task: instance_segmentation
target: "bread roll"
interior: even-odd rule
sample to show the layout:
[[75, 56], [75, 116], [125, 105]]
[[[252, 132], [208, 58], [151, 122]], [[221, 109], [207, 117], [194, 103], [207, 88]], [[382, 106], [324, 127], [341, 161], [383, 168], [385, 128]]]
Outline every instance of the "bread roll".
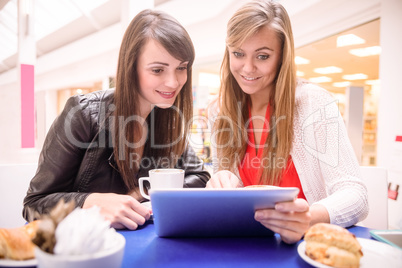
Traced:
[[35, 247], [32, 241], [36, 234], [37, 229], [38, 221], [34, 221], [21, 227], [8, 229], [4, 228], [0, 229], [0, 258], [3, 258], [17, 260], [25, 260], [34, 258], [34, 249]]
[[359, 267], [360, 263], [360, 259], [363, 255], [361, 246], [354, 235], [344, 228], [336, 225], [323, 223], [319, 223], [311, 227], [306, 233], [304, 239], [306, 242], [306, 255], [310, 257], [310, 258], [323, 264], [339, 268], [350, 268]]

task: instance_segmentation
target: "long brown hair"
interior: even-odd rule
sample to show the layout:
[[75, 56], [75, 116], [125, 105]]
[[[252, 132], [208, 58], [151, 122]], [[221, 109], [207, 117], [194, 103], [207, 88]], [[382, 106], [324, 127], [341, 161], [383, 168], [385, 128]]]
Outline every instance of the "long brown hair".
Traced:
[[[193, 44], [186, 30], [173, 18], [167, 14], [160, 11], [144, 10], [136, 15], [128, 27], [124, 35], [120, 49], [116, 79], [116, 86], [114, 100], [115, 107], [114, 116], [114, 158], [125, 183], [129, 191], [134, 189], [139, 185], [136, 177], [142, 157], [149, 156], [154, 160], [163, 158], [170, 160], [169, 166], [173, 166], [186, 147], [187, 141], [188, 127], [185, 123], [189, 121], [192, 114], [192, 66], [195, 55]], [[163, 109], [155, 107], [147, 119], [148, 127], [148, 138], [145, 144], [143, 154], [138, 147], [132, 145], [143, 140], [142, 122], [138, 119], [140, 114], [139, 107], [139, 96], [140, 92], [137, 68], [138, 60], [144, 46], [149, 39], [153, 39], [160, 43], [172, 56], [181, 61], [188, 61], [187, 70], [187, 80], [171, 108]], [[135, 154], [137, 162], [132, 162]]]
[[[216, 138], [219, 166], [219, 170], [226, 169], [225, 163], [234, 163], [228, 168], [235, 172], [245, 155], [247, 144], [247, 130], [245, 124], [249, 117], [247, 106], [251, 98], [243, 92], [230, 70], [229, 52], [228, 47], [241, 47], [242, 43], [256, 33], [263, 27], [269, 27], [275, 31], [281, 43], [282, 57], [279, 70], [275, 82], [275, 89], [271, 93], [269, 99], [271, 114], [270, 123], [271, 127], [263, 153], [263, 159], [268, 160], [269, 165], [262, 167], [260, 182], [264, 184], [278, 185], [291, 150], [293, 137], [293, 122], [295, 106], [296, 68], [294, 61], [294, 43], [290, 20], [286, 10], [279, 3], [263, 0], [246, 3], [230, 19], [227, 26], [226, 48], [221, 68], [221, 84], [219, 96], [219, 114], [215, 123]], [[232, 131], [224, 131], [230, 129]]]

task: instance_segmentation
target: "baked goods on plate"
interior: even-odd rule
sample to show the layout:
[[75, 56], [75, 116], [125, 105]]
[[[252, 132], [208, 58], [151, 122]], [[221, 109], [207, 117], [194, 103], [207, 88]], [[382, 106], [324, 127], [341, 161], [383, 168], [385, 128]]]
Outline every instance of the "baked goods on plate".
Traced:
[[312, 259], [316, 261], [333, 267], [351, 268], [360, 267], [360, 260], [363, 255], [362, 248], [359, 242], [353, 234], [344, 228], [336, 225], [323, 223], [319, 223], [311, 227], [306, 233], [304, 237], [305, 243], [305, 254]]
[[0, 228], [0, 259], [23, 260], [34, 259], [34, 250], [35, 246], [31, 240], [35, 237], [38, 227], [39, 221], [33, 221], [23, 226], [15, 228]]

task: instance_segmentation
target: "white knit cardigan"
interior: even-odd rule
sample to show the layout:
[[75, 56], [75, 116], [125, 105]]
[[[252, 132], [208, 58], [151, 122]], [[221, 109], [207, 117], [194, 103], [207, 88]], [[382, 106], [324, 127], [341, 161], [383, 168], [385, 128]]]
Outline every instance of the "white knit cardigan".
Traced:
[[[292, 158], [302, 186], [303, 191], [309, 204], [321, 204], [327, 209], [331, 223], [344, 227], [353, 225], [365, 219], [368, 213], [367, 188], [362, 180], [358, 162], [348, 137], [342, 117], [339, 112], [337, 103], [327, 91], [317, 85], [303, 81], [299, 81], [296, 90], [294, 125], [294, 138], [291, 153]], [[214, 171], [217, 172], [217, 154], [214, 141], [211, 141]], [[209, 112], [212, 127], [217, 114], [216, 104]]]

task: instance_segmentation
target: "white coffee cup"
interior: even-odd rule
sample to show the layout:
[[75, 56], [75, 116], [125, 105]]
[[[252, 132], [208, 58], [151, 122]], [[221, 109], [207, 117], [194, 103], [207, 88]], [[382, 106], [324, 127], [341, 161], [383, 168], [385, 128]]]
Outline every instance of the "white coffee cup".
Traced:
[[139, 178], [139, 187], [141, 195], [147, 199], [151, 197], [144, 192], [144, 181], [148, 181], [151, 189], [160, 189], [179, 188], [183, 188], [184, 180], [184, 170], [171, 168], [167, 168], [165, 169], [154, 169], [149, 171], [149, 177], [143, 177]]

